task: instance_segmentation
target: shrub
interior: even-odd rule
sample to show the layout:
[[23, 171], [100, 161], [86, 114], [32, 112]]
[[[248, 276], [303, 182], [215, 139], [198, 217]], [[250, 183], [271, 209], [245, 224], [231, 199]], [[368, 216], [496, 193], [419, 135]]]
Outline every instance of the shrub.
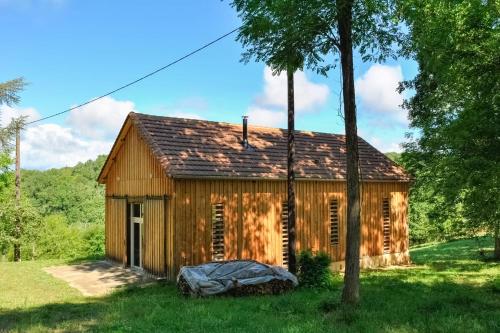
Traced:
[[98, 258], [104, 255], [104, 224], [83, 224], [79, 223], [69, 224], [65, 215], [55, 214], [43, 218], [42, 227], [37, 239], [36, 246], [37, 258], [42, 259], [71, 259]]
[[331, 261], [328, 254], [321, 252], [314, 254], [309, 250], [307, 251], [302, 251], [298, 257], [298, 279], [301, 286], [309, 288], [331, 288], [332, 284], [332, 274], [329, 268]]
[[85, 252], [87, 257], [96, 258], [104, 256], [105, 249], [104, 248], [105, 241], [104, 230], [104, 224], [92, 224], [84, 231], [83, 240], [84, 238]]
[[80, 230], [73, 226], [69, 226], [65, 216], [61, 215], [49, 215], [43, 219], [41, 233], [40, 231], [37, 247], [38, 257], [46, 259], [72, 259], [84, 256], [84, 245]]

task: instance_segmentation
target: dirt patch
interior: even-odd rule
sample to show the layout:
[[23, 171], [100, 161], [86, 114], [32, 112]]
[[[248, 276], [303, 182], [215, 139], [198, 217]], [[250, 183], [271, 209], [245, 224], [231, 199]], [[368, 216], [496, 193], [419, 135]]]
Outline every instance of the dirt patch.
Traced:
[[65, 281], [72, 287], [78, 290], [85, 296], [100, 296], [108, 293], [122, 286], [135, 283], [141, 283], [151, 281], [150, 279], [139, 272], [124, 268], [122, 266], [105, 261], [96, 261], [75, 265], [55, 266], [43, 268], [45, 271], [55, 277]]

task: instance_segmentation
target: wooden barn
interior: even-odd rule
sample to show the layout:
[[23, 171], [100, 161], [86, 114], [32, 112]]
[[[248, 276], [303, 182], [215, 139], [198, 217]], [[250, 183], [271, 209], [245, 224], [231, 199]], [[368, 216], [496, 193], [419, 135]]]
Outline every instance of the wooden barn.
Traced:
[[[129, 113], [98, 179], [106, 188], [105, 238], [106, 256], [111, 260], [158, 275], [173, 279], [181, 266], [228, 259], [253, 259], [272, 264], [287, 265], [286, 130], [242, 125]], [[332, 269], [342, 269], [345, 252], [346, 218], [346, 172], [345, 139], [344, 135], [296, 131], [296, 208], [297, 250], [309, 249], [328, 253], [333, 261]], [[409, 177], [406, 172], [361, 138], [359, 145], [362, 185], [361, 261], [362, 267], [408, 262], [408, 227], [407, 222]], [[243, 139], [244, 127], [249, 134]]]

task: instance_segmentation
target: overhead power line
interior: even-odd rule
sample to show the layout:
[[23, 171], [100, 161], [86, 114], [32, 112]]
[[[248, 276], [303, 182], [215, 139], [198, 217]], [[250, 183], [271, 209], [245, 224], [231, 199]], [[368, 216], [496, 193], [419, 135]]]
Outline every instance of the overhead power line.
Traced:
[[115, 89], [85, 102], [75, 106], [54, 114], [26, 123], [28, 125], [49, 119], [71, 111], [92, 103], [103, 98], [113, 94], [135, 84], [164, 70], [209, 47], [210, 46], [227, 37], [240, 29], [240, 26], [223, 35], [209, 42], [185, 55], [171, 62], [166, 65], [155, 70], [138, 78]]

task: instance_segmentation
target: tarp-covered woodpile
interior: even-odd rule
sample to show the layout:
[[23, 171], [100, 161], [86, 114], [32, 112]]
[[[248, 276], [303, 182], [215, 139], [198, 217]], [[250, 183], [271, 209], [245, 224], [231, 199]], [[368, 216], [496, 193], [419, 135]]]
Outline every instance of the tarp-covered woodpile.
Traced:
[[233, 260], [235, 261], [212, 262], [196, 266], [185, 266], [181, 268], [177, 278], [177, 284], [179, 289], [184, 295], [207, 296], [220, 294], [239, 295], [270, 294], [279, 294], [290, 290], [298, 285], [297, 278], [292, 274], [280, 266], [274, 266], [268, 265], [254, 261], [240, 260]]

